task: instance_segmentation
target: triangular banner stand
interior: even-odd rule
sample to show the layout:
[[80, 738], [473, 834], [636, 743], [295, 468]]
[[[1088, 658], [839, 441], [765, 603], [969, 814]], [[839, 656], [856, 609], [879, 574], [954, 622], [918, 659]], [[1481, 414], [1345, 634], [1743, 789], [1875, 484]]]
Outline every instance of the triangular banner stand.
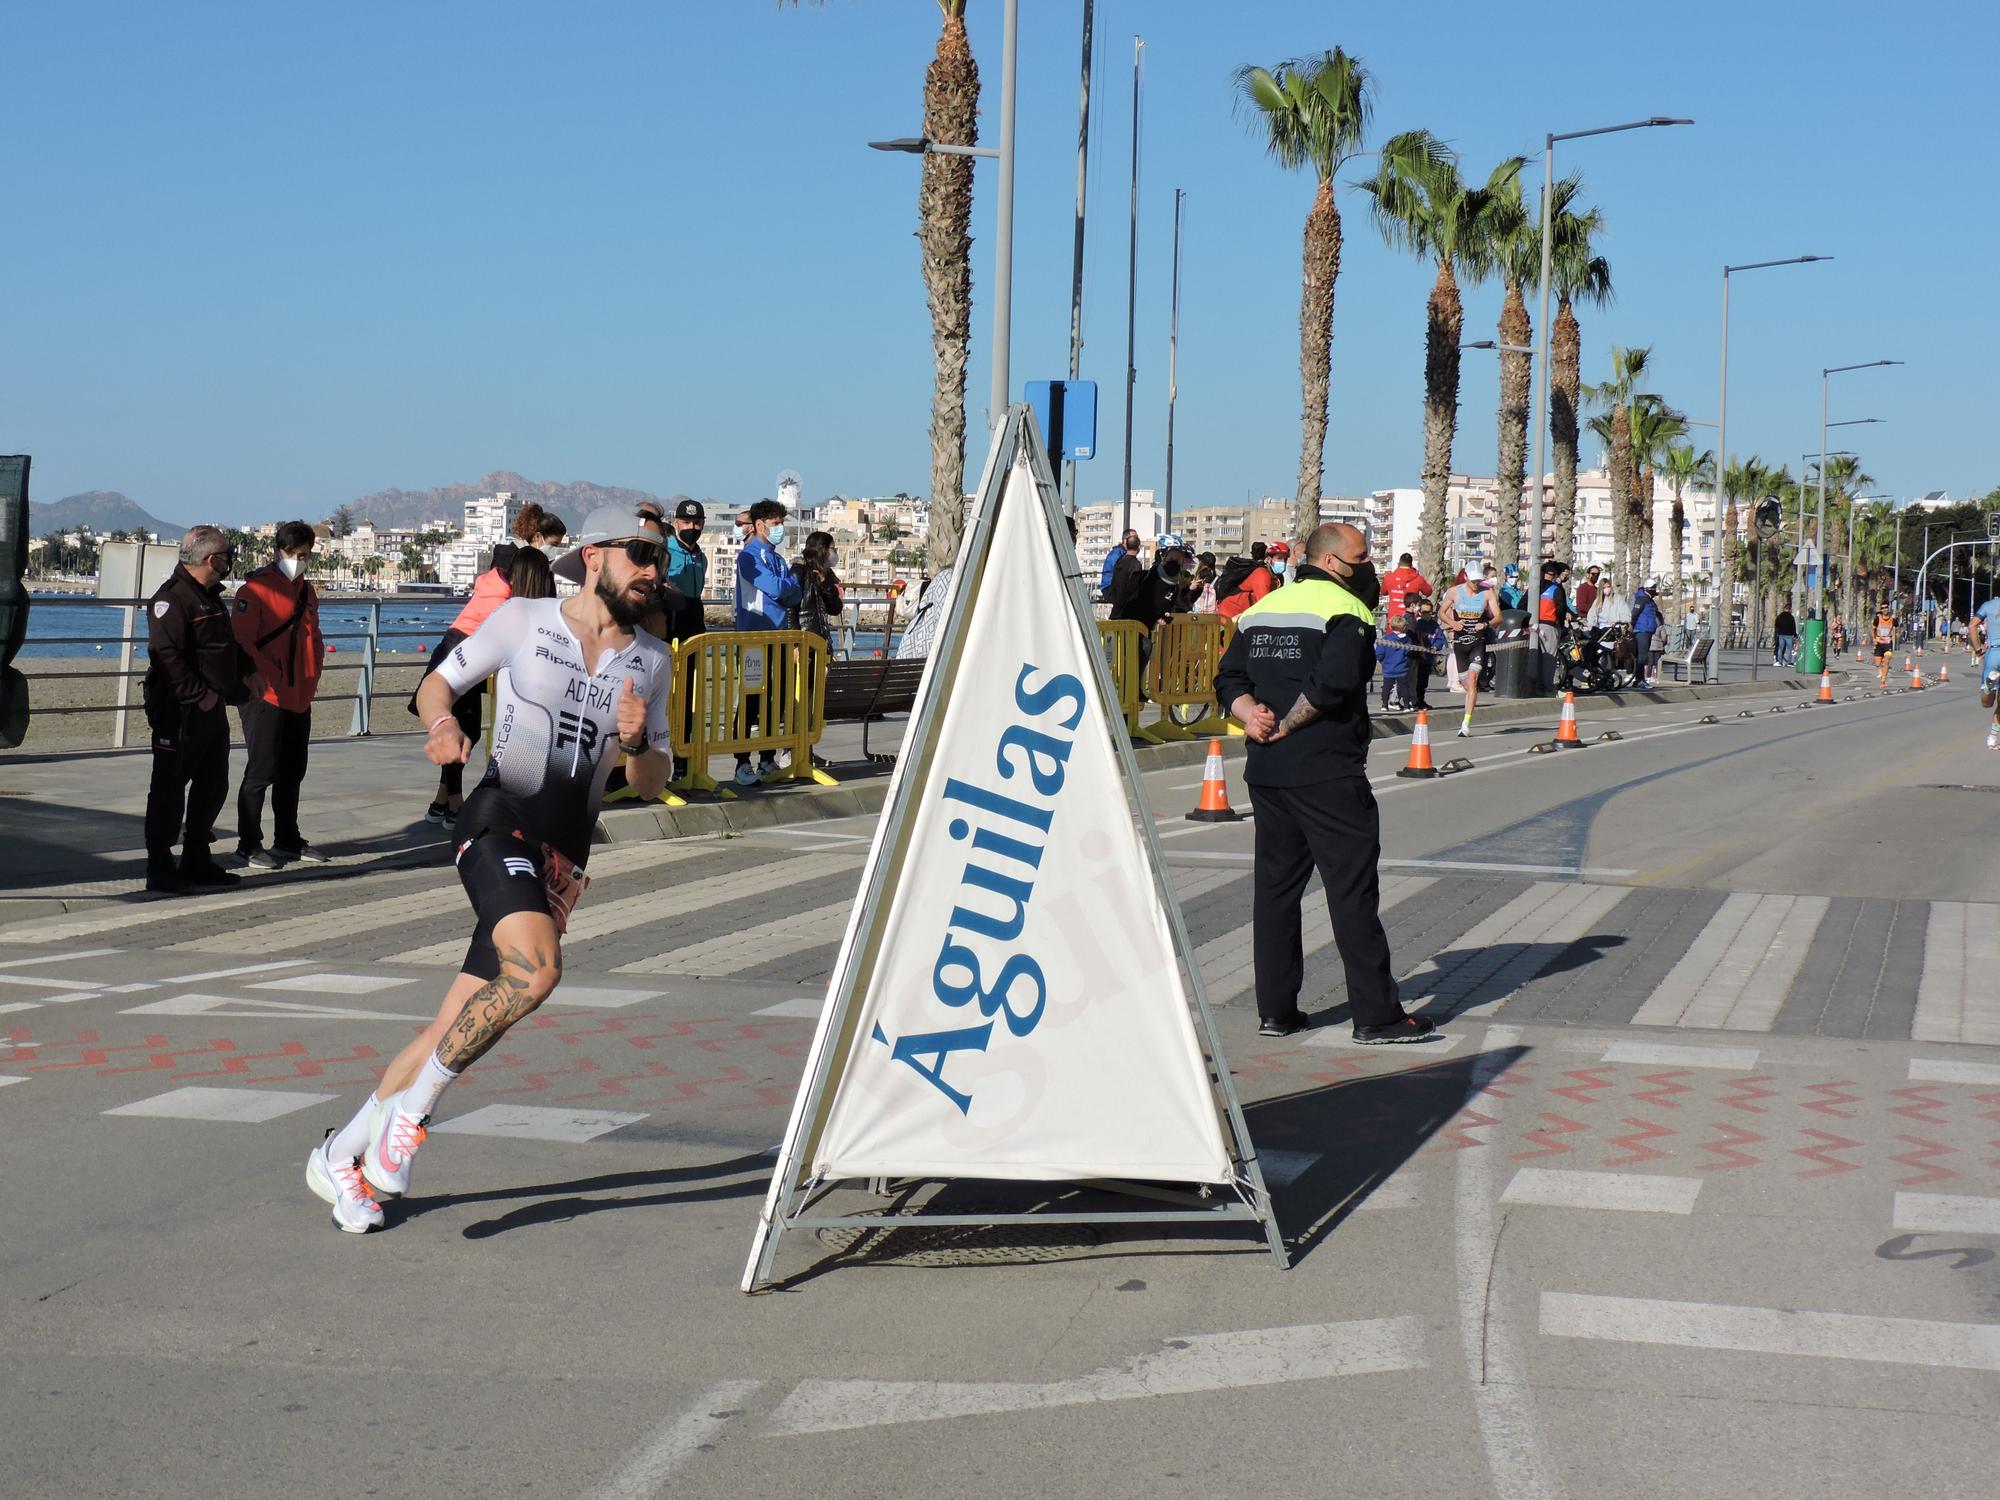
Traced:
[[[1041, 438], [1027, 406], [1012, 409], [988, 457], [974, 514], [834, 971], [741, 1286], [748, 1292], [768, 1280], [782, 1234], [795, 1229], [1010, 1223], [1239, 1223], [1259, 1225], [1281, 1266], [1287, 1259], [1170, 881]], [[1150, 1206], [1126, 1211], [838, 1216], [812, 1211], [833, 1184], [882, 1178], [1075, 1182], [1143, 1198]]]

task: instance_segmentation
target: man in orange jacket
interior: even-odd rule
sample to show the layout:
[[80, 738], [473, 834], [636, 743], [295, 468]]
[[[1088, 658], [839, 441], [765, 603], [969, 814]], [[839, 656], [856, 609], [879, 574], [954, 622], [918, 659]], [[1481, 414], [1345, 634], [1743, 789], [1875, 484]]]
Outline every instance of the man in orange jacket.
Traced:
[[[230, 615], [235, 638], [254, 666], [263, 691], [241, 707], [247, 761], [237, 800], [239, 834], [237, 853], [251, 868], [274, 869], [285, 859], [319, 864], [327, 858], [304, 839], [298, 821], [300, 790], [307, 768], [312, 706], [322, 672], [325, 648], [320, 630], [316, 592], [304, 573], [316, 536], [309, 524], [294, 520], [276, 530], [276, 560], [248, 575], [234, 597]], [[266, 790], [271, 794], [275, 827], [272, 848], [262, 845], [262, 816]]]

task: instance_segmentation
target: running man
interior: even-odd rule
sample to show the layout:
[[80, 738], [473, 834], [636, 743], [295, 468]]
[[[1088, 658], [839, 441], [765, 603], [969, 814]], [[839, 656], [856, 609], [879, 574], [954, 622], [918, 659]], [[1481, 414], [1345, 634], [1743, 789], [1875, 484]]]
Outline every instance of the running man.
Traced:
[[422, 681], [415, 700], [428, 730], [425, 755], [438, 766], [464, 762], [472, 746], [451, 709], [471, 685], [495, 674], [496, 705], [491, 755], [480, 783], [464, 802], [455, 831], [457, 869], [477, 919], [468, 953], [433, 1022], [395, 1059], [355, 1116], [309, 1155], [305, 1176], [341, 1231], [363, 1234], [384, 1227], [377, 1195], [396, 1198], [408, 1192], [411, 1162], [443, 1090], [552, 993], [561, 977], [560, 937], [588, 879], [582, 875], [610, 767], [621, 750], [630, 782], [642, 799], [656, 797], [669, 777], [671, 654], [657, 638], [634, 628], [651, 606], [666, 550], [659, 524], [630, 507], [610, 506], [588, 516], [575, 549], [553, 564], [554, 574], [583, 586], [573, 598], [514, 599], [501, 606]]
[[1979, 669], [1979, 698], [1981, 707], [1993, 711], [1993, 722], [1989, 725], [1986, 741], [1988, 750], [2000, 749], [2000, 598], [1990, 598], [1972, 615], [1968, 640], [1972, 650], [1980, 654]]
[[1463, 717], [1456, 737], [1470, 737], [1480, 678], [1484, 669], [1487, 644], [1500, 618], [1492, 577], [1485, 574], [1486, 565], [1475, 559], [1466, 565], [1464, 582], [1453, 587], [1446, 595], [1441, 611], [1441, 623], [1451, 639], [1454, 662], [1465, 697]]
[[1894, 618], [1886, 606], [1879, 611], [1872, 630], [1873, 652], [1878, 673], [1878, 685], [1886, 691], [1891, 657], [1897, 629]]

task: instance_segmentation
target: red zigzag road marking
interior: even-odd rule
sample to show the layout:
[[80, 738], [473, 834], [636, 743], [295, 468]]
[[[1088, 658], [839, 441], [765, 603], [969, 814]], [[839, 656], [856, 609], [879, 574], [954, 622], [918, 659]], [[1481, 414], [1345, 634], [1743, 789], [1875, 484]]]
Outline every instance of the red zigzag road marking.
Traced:
[[1918, 1086], [1914, 1087], [1890, 1090], [1891, 1096], [1912, 1101], [1903, 1105], [1892, 1107], [1892, 1113], [1939, 1126], [1946, 1125], [1946, 1121], [1933, 1112], [1944, 1109], [1945, 1101], [1937, 1096], [1934, 1086]]
[[1851, 1104], [1859, 1101], [1860, 1095], [1846, 1092], [1852, 1086], [1853, 1080], [1844, 1080], [1831, 1083], [1806, 1085], [1805, 1092], [1818, 1093], [1828, 1096], [1816, 1101], [1807, 1101], [1802, 1104], [1804, 1108], [1840, 1118], [1853, 1118], [1853, 1111], [1839, 1108], [1843, 1104]]
[[1640, 1081], [1657, 1084], [1657, 1089], [1635, 1092], [1635, 1098], [1647, 1101], [1661, 1107], [1679, 1108], [1677, 1095], [1693, 1091], [1690, 1086], [1676, 1081], [1689, 1075], [1689, 1070], [1673, 1070], [1649, 1075], [1641, 1075]]
[[1553, 1089], [1551, 1093], [1568, 1097], [1580, 1104], [1590, 1104], [1597, 1093], [1612, 1087], [1611, 1070], [1607, 1068], [1566, 1070], [1564, 1076], [1582, 1081], [1568, 1087]]
[[1863, 1143], [1833, 1133], [1807, 1128], [1802, 1133], [1825, 1143], [1819, 1147], [1794, 1149], [1792, 1154], [1823, 1163], [1818, 1169], [1797, 1174], [1802, 1177], [1813, 1177], [1857, 1170], [1859, 1163], [1838, 1160], [1827, 1152], [1856, 1149]]
[[1497, 1117], [1487, 1116], [1477, 1110], [1467, 1106], [1447, 1125], [1444, 1135], [1425, 1147], [1421, 1154], [1468, 1149], [1488, 1144], [1484, 1139], [1470, 1135], [1470, 1130], [1499, 1123]]
[[1575, 1148], [1556, 1136], [1588, 1130], [1586, 1124], [1549, 1112], [1540, 1112], [1540, 1118], [1553, 1123], [1545, 1128], [1523, 1132], [1523, 1139], [1540, 1143], [1545, 1149], [1534, 1151], [1515, 1153], [1511, 1159], [1520, 1161], [1568, 1153]]
[[1736, 1092], [1732, 1095], [1719, 1096], [1718, 1103], [1752, 1113], [1764, 1114], [1766, 1109], [1756, 1101], [1776, 1096], [1777, 1090], [1761, 1086], [1774, 1082], [1774, 1077], [1761, 1075], [1731, 1081], [1731, 1086]]
[[1697, 1169], [1707, 1171], [1719, 1171], [1760, 1164], [1761, 1159], [1735, 1148], [1769, 1139], [1744, 1128], [1717, 1121], [1714, 1127], [1723, 1137], [1717, 1142], [1704, 1142], [1700, 1149], [1729, 1159], [1699, 1164]]
[[1607, 1167], [1629, 1166], [1643, 1161], [1661, 1158], [1666, 1154], [1645, 1144], [1646, 1141], [1676, 1134], [1674, 1129], [1636, 1118], [1627, 1117], [1621, 1122], [1636, 1128], [1632, 1134], [1612, 1139], [1610, 1145], [1628, 1147], [1630, 1154], [1617, 1158], [1607, 1158], [1601, 1164]]
[[1936, 1164], [1933, 1159], [1957, 1153], [1955, 1148], [1905, 1135], [1899, 1135], [1895, 1138], [1917, 1149], [1894, 1156], [1890, 1160], [1919, 1170], [1919, 1175], [1900, 1179], [1897, 1185], [1905, 1187], [1952, 1178], [1957, 1175], [1955, 1171]]

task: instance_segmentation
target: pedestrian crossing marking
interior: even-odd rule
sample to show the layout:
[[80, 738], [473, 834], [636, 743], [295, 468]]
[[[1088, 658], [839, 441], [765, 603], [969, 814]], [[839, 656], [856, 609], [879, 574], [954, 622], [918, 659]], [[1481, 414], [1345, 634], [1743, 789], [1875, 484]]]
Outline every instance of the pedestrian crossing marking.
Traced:
[[103, 1111], [106, 1116], [161, 1118], [230, 1123], [262, 1123], [333, 1100], [337, 1095], [318, 1093], [311, 1094], [236, 1088], [182, 1087], [154, 1097]]
[[824, 1009], [824, 1001], [818, 998], [802, 997], [787, 1000], [755, 1011], [754, 1015], [781, 1018], [802, 1019], [817, 1019]]
[[1540, 1298], [1540, 1333], [1548, 1336], [1780, 1355], [1794, 1355], [2000, 1372], [2000, 1326], [1748, 1306], [1740, 1306], [1543, 1291]]
[[2000, 923], [2000, 906], [1936, 901], [1931, 906], [1912, 1032], [1914, 1041], [2000, 1044]]
[[1830, 905], [1824, 897], [1737, 893], [1730, 895], [1688, 951], [1633, 1016], [1633, 1024], [1740, 1030], [1769, 1031], [1808, 952], [1813, 935]]
[[1760, 1049], [1748, 1047], [1703, 1047], [1621, 1040], [1610, 1044], [1604, 1051], [1600, 1060], [1607, 1063], [1627, 1063], [1666, 1067], [1699, 1068], [1734, 1071], [1748, 1071], [1756, 1067]]
[[1703, 1182], [1699, 1179], [1639, 1173], [1525, 1167], [1516, 1171], [1500, 1198], [1500, 1203], [1686, 1215], [1692, 1213]]
[[495, 1103], [429, 1126], [431, 1132], [534, 1139], [571, 1143], [583, 1143], [646, 1119], [646, 1114], [583, 1109], [560, 1109]]
[[[1222, 1005], [1254, 990], [1252, 926], [1247, 921], [1204, 944], [1195, 953], [1195, 964], [1209, 983], [1208, 996], [1212, 1004]], [[1308, 960], [1334, 942], [1331, 921], [1323, 897], [1308, 893], [1302, 918], [1302, 946]], [[1437, 883], [1435, 877], [1391, 876], [1381, 879], [1378, 909], [1384, 916]], [[1242, 877], [1233, 873], [1209, 872], [1214, 886]], [[1182, 892], [1177, 877], [1177, 891], [1184, 904], [1192, 895]]]
[[1632, 892], [1632, 888], [1539, 881], [1504, 906], [1479, 921], [1445, 951], [1415, 968], [1402, 985], [1405, 998], [1428, 997], [1418, 1009], [1441, 1018], [1489, 1015], [1560, 956], [1562, 950], [1590, 935]]
[[2000, 1198], [1905, 1192], [1897, 1192], [1894, 1198], [1893, 1228], [1906, 1232], [1934, 1232], [2000, 1235]]
[[1941, 1082], [2000, 1085], [2000, 1064], [1981, 1063], [1955, 1059], [1919, 1059], [1911, 1059], [1908, 1075], [1910, 1082]]
[[315, 973], [289, 976], [250, 984], [247, 989], [317, 993], [341, 995], [364, 995], [415, 983], [415, 977], [378, 974]]
[[562, 984], [549, 998], [546, 1004], [583, 1006], [611, 1009], [623, 1008], [663, 998], [663, 991], [651, 989], [637, 990], [630, 989]]

